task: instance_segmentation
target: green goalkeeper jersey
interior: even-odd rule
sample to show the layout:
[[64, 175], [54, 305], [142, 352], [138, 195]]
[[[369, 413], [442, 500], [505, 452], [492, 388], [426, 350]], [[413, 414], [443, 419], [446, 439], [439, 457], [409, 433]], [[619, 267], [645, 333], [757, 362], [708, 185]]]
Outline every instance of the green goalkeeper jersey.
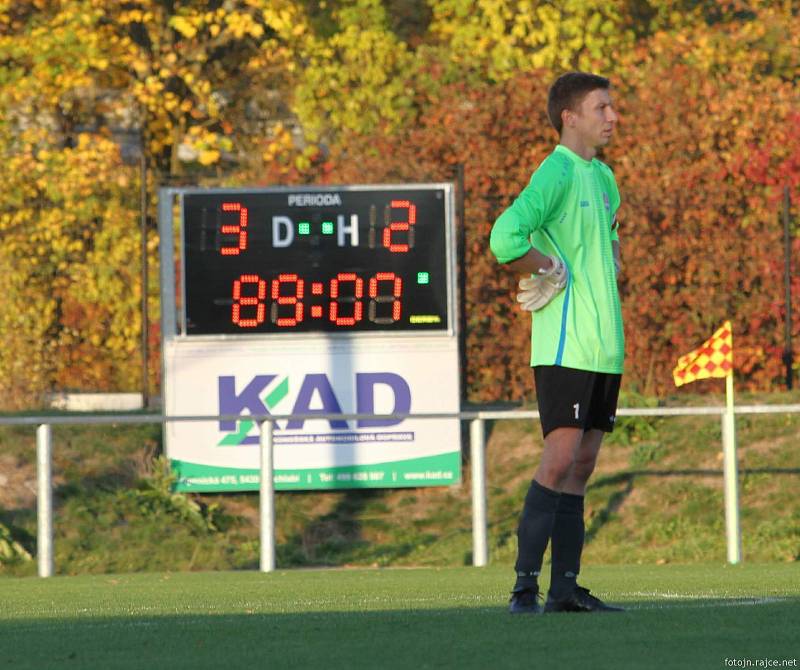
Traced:
[[569, 269], [569, 279], [565, 288], [547, 305], [533, 314], [531, 365], [553, 365], [604, 373], [621, 374], [623, 370], [624, 342], [621, 308], [611, 242], [618, 239], [613, 223], [620, 204], [620, 198], [612, 170], [597, 159], [587, 161], [562, 145], [558, 145], [533, 174], [529, 183], [512, 205], [496, 220], [491, 232], [490, 247], [499, 262], [506, 263], [522, 257], [533, 247], [544, 254], [558, 256]]

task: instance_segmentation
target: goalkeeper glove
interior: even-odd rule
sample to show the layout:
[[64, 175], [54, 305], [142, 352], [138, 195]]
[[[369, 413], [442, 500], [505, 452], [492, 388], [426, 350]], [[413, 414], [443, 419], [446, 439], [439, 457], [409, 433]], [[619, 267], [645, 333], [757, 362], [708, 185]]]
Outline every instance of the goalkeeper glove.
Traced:
[[557, 257], [549, 256], [551, 267], [540, 271], [538, 276], [527, 277], [520, 280], [518, 293], [516, 299], [522, 309], [529, 311], [536, 311], [544, 307], [559, 293], [563, 290], [567, 283], [569, 275], [566, 265]]

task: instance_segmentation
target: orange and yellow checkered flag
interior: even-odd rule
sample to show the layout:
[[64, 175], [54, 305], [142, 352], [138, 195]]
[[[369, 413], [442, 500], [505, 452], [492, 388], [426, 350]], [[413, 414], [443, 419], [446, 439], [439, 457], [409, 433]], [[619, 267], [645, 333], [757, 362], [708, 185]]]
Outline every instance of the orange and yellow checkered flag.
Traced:
[[726, 377], [732, 374], [733, 368], [733, 357], [732, 330], [730, 321], [725, 321], [723, 325], [707, 340], [697, 349], [679, 358], [677, 365], [672, 372], [676, 387], [701, 379]]

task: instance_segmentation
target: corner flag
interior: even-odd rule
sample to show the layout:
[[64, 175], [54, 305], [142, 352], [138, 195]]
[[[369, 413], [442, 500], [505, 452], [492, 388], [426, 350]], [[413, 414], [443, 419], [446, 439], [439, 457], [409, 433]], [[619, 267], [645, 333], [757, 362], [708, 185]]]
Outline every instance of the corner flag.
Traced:
[[736, 440], [733, 377], [733, 348], [731, 322], [726, 320], [722, 326], [697, 349], [679, 358], [677, 365], [673, 371], [674, 383], [678, 386], [701, 379], [716, 377], [726, 378], [726, 406], [723, 415], [723, 458], [726, 530], [728, 560], [732, 565], [741, 561], [741, 538], [739, 517], [738, 470], [736, 451]]
[[725, 321], [723, 325], [707, 340], [699, 348], [680, 357], [676, 366], [673, 371], [673, 376], [676, 387], [698, 380], [709, 378], [723, 378], [732, 375], [733, 364], [732, 330], [730, 321]]

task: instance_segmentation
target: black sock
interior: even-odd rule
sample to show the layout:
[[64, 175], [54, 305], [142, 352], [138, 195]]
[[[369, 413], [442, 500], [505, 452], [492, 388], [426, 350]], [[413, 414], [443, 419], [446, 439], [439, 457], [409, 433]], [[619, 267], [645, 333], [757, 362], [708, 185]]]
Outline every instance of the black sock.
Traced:
[[580, 567], [580, 562], [584, 541], [585, 532], [584, 519], [584, 496], [562, 493], [558, 502], [552, 534], [551, 548], [552, 554], [551, 579], [550, 594], [556, 599], [564, 598], [574, 590]]
[[538, 587], [538, 576], [541, 570], [543, 556], [553, 529], [555, 514], [560, 494], [541, 485], [533, 479], [526, 497], [517, 533], [518, 541], [518, 553], [515, 569], [517, 577], [514, 591]]

